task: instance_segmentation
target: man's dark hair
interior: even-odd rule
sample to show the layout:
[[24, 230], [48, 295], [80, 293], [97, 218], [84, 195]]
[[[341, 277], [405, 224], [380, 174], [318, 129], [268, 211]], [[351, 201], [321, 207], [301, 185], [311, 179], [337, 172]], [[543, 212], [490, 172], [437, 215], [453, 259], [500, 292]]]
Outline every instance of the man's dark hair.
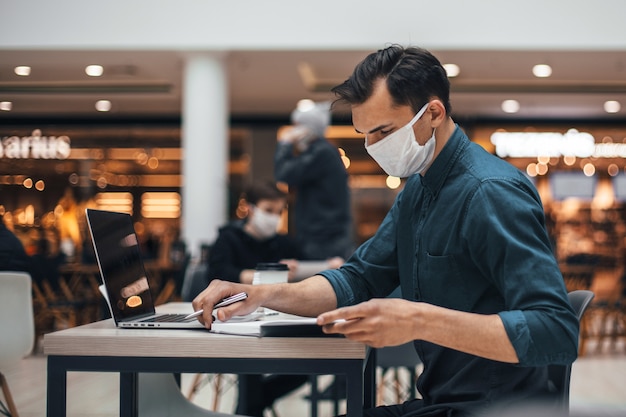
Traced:
[[262, 181], [258, 182], [255, 182], [249, 185], [246, 189], [244, 193], [244, 197], [247, 202], [251, 204], [255, 205], [261, 200], [271, 200], [286, 199], [286, 194], [277, 188], [276, 184], [269, 181]]
[[363, 104], [372, 94], [375, 82], [381, 78], [386, 80], [386, 85], [395, 105], [410, 105], [415, 113], [432, 98], [438, 98], [444, 105], [448, 115], [452, 111], [449, 99], [450, 84], [445, 70], [438, 59], [427, 50], [415, 47], [409, 47], [405, 48], [399, 45], [393, 45], [370, 54], [356, 66], [352, 75], [341, 84], [334, 87], [331, 91], [338, 96], [337, 101], [342, 101], [351, 104]]

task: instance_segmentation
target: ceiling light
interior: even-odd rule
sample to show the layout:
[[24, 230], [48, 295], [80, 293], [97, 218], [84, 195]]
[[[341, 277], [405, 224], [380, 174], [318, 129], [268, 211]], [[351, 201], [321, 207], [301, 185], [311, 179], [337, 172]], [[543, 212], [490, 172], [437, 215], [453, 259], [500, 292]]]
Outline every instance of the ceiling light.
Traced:
[[457, 77], [460, 73], [460, 67], [456, 64], [448, 63], [450, 64], [444, 64], [443, 66], [446, 71], [448, 77], [450, 78]]
[[3, 101], [1, 102], [0, 103], [0, 111], [11, 111], [12, 109], [12, 102], [8, 101]]
[[96, 102], [95, 106], [96, 110], [102, 112], [106, 112], [110, 111], [111, 107], [111, 102], [108, 100], [100, 100]]
[[520, 109], [520, 105], [518, 101], [516, 100], [506, 100], [502, 102], [501, 107], [504, 112], [509, 113], [517, 113]]
[[99, 65], [90, 65], [85, 68], [85, 71], [88, 76], [97, 77], [101, 76], [103, 73], [103, 67]]
[[27, 66], [18, 66], [14, 68], [14, 70], [15, 74], [19, 76], [29, 76], [31, 71], [31, 67]]
[[609, 100], [604, 103], [604, 109], [606, 113], [617, 113], [620, 111], [621, 107], [620, 103], [617, 101], [613, 100]]
[[537, 77], [541, 78], [550, 77], [552, 74], [552, 69], [549, 65], [545, 64], [539, 64], [534, 66], [532, 71], [534, 76]]

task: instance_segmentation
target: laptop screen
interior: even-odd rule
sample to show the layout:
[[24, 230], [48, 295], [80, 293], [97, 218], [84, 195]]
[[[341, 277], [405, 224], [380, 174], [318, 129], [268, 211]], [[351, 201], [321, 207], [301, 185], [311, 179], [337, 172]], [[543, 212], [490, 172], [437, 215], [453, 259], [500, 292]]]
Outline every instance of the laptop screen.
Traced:
[[86, 214], [98, 263], [103, 281], [106, 287], [112, 313], [116, 322], [155, 313], [154, 305], [140, 252], [138, 239], [133, 226], [131, 216], [124, 213], [87, 209]]

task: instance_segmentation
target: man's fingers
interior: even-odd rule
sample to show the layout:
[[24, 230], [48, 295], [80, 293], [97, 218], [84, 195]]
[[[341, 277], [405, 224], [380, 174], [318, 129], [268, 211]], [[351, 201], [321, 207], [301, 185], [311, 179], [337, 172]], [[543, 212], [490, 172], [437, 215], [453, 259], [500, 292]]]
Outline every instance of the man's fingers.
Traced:
[[322, 325], [329, 324], [338, 321], [344, 320], [346, 321], [360, 319], [365, 317], [357, 306], [341, 308], [320, 314], [317, 319], [317, 324]]

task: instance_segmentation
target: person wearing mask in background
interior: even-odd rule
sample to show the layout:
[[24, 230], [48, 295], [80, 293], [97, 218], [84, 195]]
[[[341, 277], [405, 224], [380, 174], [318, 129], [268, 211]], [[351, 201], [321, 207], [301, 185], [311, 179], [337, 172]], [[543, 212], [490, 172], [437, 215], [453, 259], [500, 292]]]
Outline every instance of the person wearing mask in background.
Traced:
[[330, 102], [316, 103], [310, 100], [301, 100], [291, 115], [292, 126], [279, 134], [274, 161], [274, 173], [276, 181], [286, 183], [291, 190], [295, 190], [295, 236], [306, 258], [310, 260], [324, 260], [335, 257], [346, 259], [350, 256], [354, 248], [350, 207], [350, 196], [347, 172], [337, 148], [325, 139], [325, 132], [331, 120]]
[[[252, 283], [256, 265], [260, 263], [272, 263], [282, 261], [290, 266], [289, 277], [291, 281], [297, 267], [297, 259], [302, 256], [295, 241], [289, 236], [277, 233], [283, 210], [286, 204], [286, 195], [270, 182], [259, 182], [251, 185], [244, 192], [245, 205], [248, 213], [247, 219], [235, 221], [221, 228], [218, 237], [210, 250], [208, 271], [210, 275], [209, 280], [216, 278], [233, 282]], [[276, 400], [304, 384], [309, 378], [305, 375], [239, 375], [240, 392], [246, 392], [245, 399], [240, 395], [236, 413], [256, 417], [262, 417], [265, 409], [271, 407]]]
[[[548, 374], [548, 364], [569, 365], [577, 358], [579, 323], [568, 300], [566, 288], [546, 232], [543, 207], [535, 187], [519, 170], [471, 141], [450, 116], [449, 81], [441, 63], [426, 49], [393, 45], [366, 56], [346, 81], [332, 90], [341, 100], [350, 103], [355, 130], [365, 134], [367, 151], [388, 174], [408, 179], [374, 236], [359, 247], [342, 268], [324, 271], [299, 283], [249, 286], [216, 280], [192, 302], [195, 310], [204, 308], [205, 314], [198, 319], [210, 328], [212, 306], [224, 297], [246, 290], [248, 299], [217, 310], [220, 321], [254, 311], [260, 306], [303, 316], [316, 316], [325, 333], [339, 334], [374, 347], [395, 346], [412, 341], [425, 367], [416, 385], [423, 398], [364, 411], [365, 417], [400, 416], [458, 417], [477, 416], [494, 407], [512, 407], [556, 398]], [[384, 298], [400, 285], [403, 299]]]
[[12, 231], [8, 229], [4, 223], [2, 214], [0, 217], [0, 271], [13, 271], [26, 272], [30, 273], [30, 258], [27, 254], [22, 243]]
[[283, 261], [292, 267], [289, 273], [292, 280], [297, 263], [291, 261], [300, 259], [302, 255], [295, 241], [290, 236], [278, 233], [281, 216], [286, 204], [286, 195], [270, 182], [257, 182], [248, 187], [244, 192], [243, 197], [248, 215], [245, 219], [234, 221], [220, 228], [217, 238], [211, 249], [209, 257], [209, 270], [211, 277], [234, 282], [252, 283], [256, 265], [260, 263], [267, 263]]

